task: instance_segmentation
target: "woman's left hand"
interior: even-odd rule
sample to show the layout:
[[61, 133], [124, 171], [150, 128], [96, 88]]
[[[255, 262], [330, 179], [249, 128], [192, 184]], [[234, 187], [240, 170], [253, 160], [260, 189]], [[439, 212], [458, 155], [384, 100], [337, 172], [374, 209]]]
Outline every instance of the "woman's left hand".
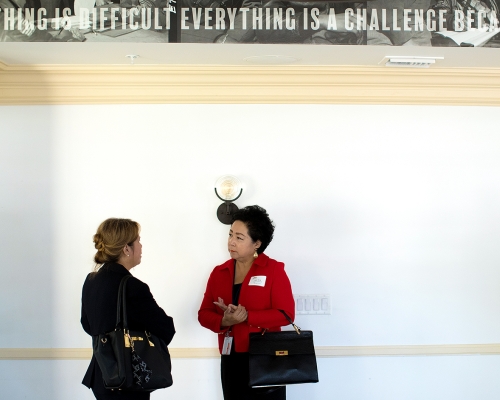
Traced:
[[218, 306], [221, 310], [225, 312], [228, 308], [228, 306], [227, 306], [222, 298], [218, 297], [218, 301], [216, 302], [214, 301], [213, 303]]

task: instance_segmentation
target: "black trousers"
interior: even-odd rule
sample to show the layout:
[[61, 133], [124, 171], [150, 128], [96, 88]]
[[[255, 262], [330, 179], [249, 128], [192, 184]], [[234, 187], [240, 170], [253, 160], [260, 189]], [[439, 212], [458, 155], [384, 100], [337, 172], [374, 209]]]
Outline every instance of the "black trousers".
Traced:
[[221, 355], [221, 378], [224, 400], [286, 400], [286, 386], [267, 388], [257, 388], [253, 389], [248, 386], [249, 376], [249, 358], [248, 353], [237, 353], [233, 351], [230, 355]]

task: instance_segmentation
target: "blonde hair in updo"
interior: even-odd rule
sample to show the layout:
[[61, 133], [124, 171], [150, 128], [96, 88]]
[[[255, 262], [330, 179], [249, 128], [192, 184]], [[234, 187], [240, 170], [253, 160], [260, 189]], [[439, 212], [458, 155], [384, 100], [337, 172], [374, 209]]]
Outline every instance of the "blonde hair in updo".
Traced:
[[140, 225], [136, 222], [129, 219], [109, 218], [100, 224], [93, 238], [94, 245], [97, 250], [94, 259], [96, 266], [95, 270], [98, 270], [101, 265], [107, 262], [117, 262], [123, 249], [127, 245], [132, 246], [133, 242], [139, 237]]

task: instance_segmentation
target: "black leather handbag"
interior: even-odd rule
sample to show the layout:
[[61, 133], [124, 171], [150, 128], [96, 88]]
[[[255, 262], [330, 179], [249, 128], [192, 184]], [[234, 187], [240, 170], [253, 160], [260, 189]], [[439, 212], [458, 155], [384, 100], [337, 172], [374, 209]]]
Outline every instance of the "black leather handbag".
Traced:
[[105, 388], [114, 389], [150, 392], [157, 389], [169, 387], [173, 383], [171, 373], [171, 362], [168, 348], [161, 339], [145, 331], [134, 331], [128, 329], [126, 306], [126, 282], [132, 276], [128, 275], [121, 280], [118, 293], [116, 330], [93, 337], [93, 353], [102, 372]]
[[250, 333], [249, 358], [249, 387], [279, 386], [306, 383], [315, 383], [319, 381], [312, 331], [301, 330], [293, 322], [284, 311], [280, 310], [294, 328], [294, 331]]

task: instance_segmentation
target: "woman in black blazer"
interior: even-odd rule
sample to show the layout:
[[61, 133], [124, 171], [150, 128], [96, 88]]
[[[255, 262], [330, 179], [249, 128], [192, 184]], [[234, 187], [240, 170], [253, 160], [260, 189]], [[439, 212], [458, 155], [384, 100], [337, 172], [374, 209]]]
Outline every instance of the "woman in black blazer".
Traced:
[[[112, 218], [102, 222], [93, 238], [97, 252], [94, 257], [96, 264], [96, 270], [88, 275], [83, 287], [81, 321], [83, 328], [89, 335], [93, 336], [114, 330], [116, 322], [116, 309], [119, 284], [123, 277], [130, 274], [130, 270], [141, 262], [142, 250], [139, 233], [140, 227], [138, 223], [128, 219], [120, 219]], [[162, 339], [166, 345], [170, 343], [175, 333], [173, 321], [158, 305], [154, 299], [147, 284], [133, 277], [128, 280], [126, 294], [128, 323], [131, 330], [143, 330], [148, 331]], [[91, 388], [97, 400], [149, 400], [150, 393], [105, 389], [101, 369], [93, 356], [82, 383], [87, 387]]]

